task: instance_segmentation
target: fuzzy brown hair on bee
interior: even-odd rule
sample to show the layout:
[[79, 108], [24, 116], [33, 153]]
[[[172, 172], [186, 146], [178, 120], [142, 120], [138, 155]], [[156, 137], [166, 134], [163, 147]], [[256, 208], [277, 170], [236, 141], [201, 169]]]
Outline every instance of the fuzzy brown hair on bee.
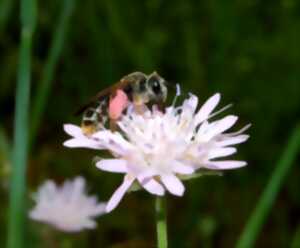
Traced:
[[85, 105], [76, 112], [77, 115], [83, 113], [83, 116], [81, 126], [82, 130], [85, 135], [90, 135], [103, 128], [104, 128], [108, 120], [111, 129], [116, 131], [116, 122], [121, 116], [123, 111], [127, 109], [128, 103], [132, 103], [136, 111], [137, 112], [141, 112], [143, 108], [146, 104], [155, 104], [162, 110], [167, 97], [168, 92], [166, 80], [160, 76], [156, 71], [148, 75], [141, 72], [133, 72], [121, 78], [118, 82], [96, 94], [89, 103]]

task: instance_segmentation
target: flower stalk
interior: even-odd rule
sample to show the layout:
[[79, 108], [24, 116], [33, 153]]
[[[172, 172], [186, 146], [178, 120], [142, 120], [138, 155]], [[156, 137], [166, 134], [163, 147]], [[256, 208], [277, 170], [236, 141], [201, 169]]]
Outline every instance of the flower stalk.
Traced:
[[165, 197], [158, 197], [160, 196], [156, 197], [155, 207], [156, 217], [157, 240], [157, 247], [160, 248], [166, 248], [168, 247], [167, 228], [167, 218], [166, 201]]
[[8, 219], [8, 227], [7, 248], [21, 248], [25, 246], [24, 237], [25, 228], [24, 217], [25, 202], [26, 182], [26, 172], [28, 153], [28, 117], [30, 93], [31, 69], [31, 54], [33, 37], [36, 21], [36, 0], [20, 0], [21, 22], [21, 40], [19, 52], [19, 63], [16, 90], [15, 121], [14, 119], [14, 145], [12, 157], [13, 157], [13, 165], [11, 179], [10, 197]]

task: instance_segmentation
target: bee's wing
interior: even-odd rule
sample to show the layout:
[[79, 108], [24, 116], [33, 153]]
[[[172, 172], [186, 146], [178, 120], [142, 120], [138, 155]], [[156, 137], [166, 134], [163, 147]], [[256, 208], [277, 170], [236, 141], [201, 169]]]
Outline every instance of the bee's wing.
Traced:
[[106, 88], [103, 90], [99, 92], [93, 97], [91, 98], [89, 102], [78, 109], [75, 113], [75, 115], [79, 115], [81, 114], [87, 109], [92, 106], [97, 102], [105, 100], [108, 100], [110, 96], [114, 95], [117, 89], [122, 89], [126, 87], [127, 85], [131, 83], [131, 81], [130, 80], [122, 79], [123, 80], [119, 81], [111, 86]]

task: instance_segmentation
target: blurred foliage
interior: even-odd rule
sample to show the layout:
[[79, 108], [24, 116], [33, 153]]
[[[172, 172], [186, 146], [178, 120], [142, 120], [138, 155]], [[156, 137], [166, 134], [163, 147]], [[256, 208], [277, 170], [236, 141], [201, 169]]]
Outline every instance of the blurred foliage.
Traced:
[[[234, 246], [271, 173], [292, 128], [299, 122], [300, 110], [300, 51], [299, 47], [300, 39], [300, 2], [295, 0], [260, 1], [256, 0], [238, 1], [169, 1], [148, 0], [144, 1], [88, 0], [83, 2], [76, 1], [60, 58], [53, 73], [43, 117], [30, 157], [28, 175], [29, 188], [32, 192], [45, 178], [53, 178], [59, 181], [81, 173], [89, 180], [91, 191], [98, 194], [101, 200], [107, 200], [121, 180], [120, 176], [101, 172], [92, 165], [92, 157], [98, 154], [92, 151], [67, 149], [61, 146], [67, 136], [63, 133], [62, 124], [68, 122], [80, 123], [80, 119], [73, 116], [74, 111], [92, 95], [132, 71], [142, 71], [149, 73], [156, 70], [168, 80], [180, 82], [185, 91], [197, 94], [202, 102], [216, 91], [223, 93], [223, 105], [233, 102], [235, 106], [228, 111], [239, 115], [241, 124], [252, 123], [250, 141], [240, 147], [240, 152], [236, 157], [247, 160], [250, 165], [246, 168], [225, 173], [223, 177], [201, 177], [186, 183], [187, 191], [183, 198], [168, 197], [170, 247], [228, 247]], [[71, 243], [72, 247], [88, 247], [97, 244], [102, 247], [151, 247], [155, 244], [154, 199], [146, 192], [135, 192], [126, 196], [119, 208], [112, 213], [99, 219], [99, 228], [94, 231], [68, 237], [62, 237], [52, 230], [41, 234], [40, 224], [30, 222], [29, 236], [33, 247], [38, 247], [41, 239], [46, 247], [51, 247], [51, 242]], [[0, 0], [0, 124], [11, 144], [16, 74], [20, 36], [19, 11], [16, 1]], [[283, 247], [295, 240], [294, 233], [299, 233], [300, 186], [298, 161], [292, 168], [259, 238], [256, 247]], [[38, 24], [34, 39], [32, 97], [36, 97], [43, 73], [62, 6], [62, 1], [53, 0], [38, 2]], [[4, 243], [7, 203], [7, 187], [1, 187], [0, 241]], [[1, 182], [4, 161], [1, 154]]]

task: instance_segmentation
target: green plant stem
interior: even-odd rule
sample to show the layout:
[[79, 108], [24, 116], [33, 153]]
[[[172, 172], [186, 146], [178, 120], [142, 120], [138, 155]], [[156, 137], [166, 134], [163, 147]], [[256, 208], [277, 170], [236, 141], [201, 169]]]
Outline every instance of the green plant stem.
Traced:
[[263, 193], [260, 198], [256, 207], [251, 215], [237, 244], [236, 248], [248, 248], [253, 247], [259, 233], [264, 223], [280, 189], [284, 179], [299, 151], [300, 143], [300, 125], [294, 131], [289, 139], [288, 144], [285, 150], [277, 164], [271, 177]]
[[50, 48], [49, 54], [46, 62], [40, 83], [38, 86], [37, 92], [33, 102], [33, 106], [31, 122], [30, 148], [33, 144], [39, 127], [42, 119], [48, 97], [50, 93], [51, 85], [54, 75], [55, 69], [59, 60], [64, 43], [66, 35], [69, 25], [71, 16], [73, 12], [75, 0], [64, 0], [61, 13], [59, 18]]
[[31, 70], [31, 58], [32, 38], [35, 26], [36, 16], [36, 6], [35, 0], [21, 0], [21, 23], [22, 27], [21, 32], [21, 41], [19, 53], [19, 64], [17, 80], [14, 128], [13, 160], [13, 165], [11, 179], [9, 216], [8, 231], [8, 237], [7, 244], [9, 248], [21, 248], [24, 244], [24, 226], [25, 190], [26, 182], [25, 178], [28, 152], [28, 123], [29, 101], [30, 90]]
[[166, 201], [165, 197], [156, 197], [155, 209], [156, 211], [156, 218], [157, 238], [157, 247], [160, 248], [166, 248], [168, 247], [167, 230], [167, 222], [166, 205]]

